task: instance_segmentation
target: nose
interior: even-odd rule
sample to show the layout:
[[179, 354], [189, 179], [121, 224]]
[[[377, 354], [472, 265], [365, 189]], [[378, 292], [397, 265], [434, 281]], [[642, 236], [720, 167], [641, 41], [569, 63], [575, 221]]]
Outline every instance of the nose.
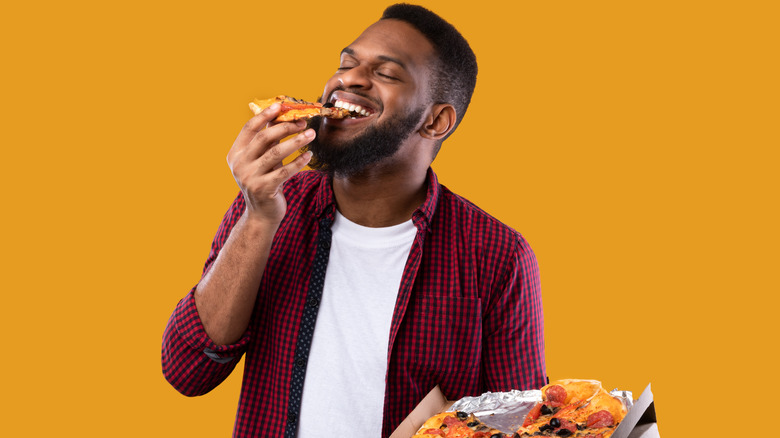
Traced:
[[360, 88], [365, 89], [371, 87], [370, 74], [368, 66], [356, 66], [341, 73], [338, 78], [339, 83], [345, 88]]

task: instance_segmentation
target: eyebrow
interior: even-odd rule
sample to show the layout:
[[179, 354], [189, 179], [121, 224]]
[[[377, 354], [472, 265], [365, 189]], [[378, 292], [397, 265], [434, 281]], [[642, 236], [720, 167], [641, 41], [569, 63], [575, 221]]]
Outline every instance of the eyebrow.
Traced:
[[[406, 64], [402, 61], [400, 59], [385, 55], [380, 55], [376, 57], [381, 61], [390, 62], [397, 64], [405, 70], [408, 70]], [[345, 47], [341, 52], [341, 54], [348, 54], [352, 56], [356, 56], [355, 51], [349, 47]]]

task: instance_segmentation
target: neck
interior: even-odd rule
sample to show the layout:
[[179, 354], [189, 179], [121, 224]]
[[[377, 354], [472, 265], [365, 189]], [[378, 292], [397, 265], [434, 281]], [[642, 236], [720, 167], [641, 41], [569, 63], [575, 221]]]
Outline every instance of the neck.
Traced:
[[358, 224], [368, 227], [385, 227], [399, 224], [411, 219], [413, 212], [424, 202], [427, 190], [426, 182], [427, 168], [418, 169], [407, 172], [383, 172], [379, 170], [371, 170], [357, 176], [333, 178], [333, 189], [339, 211], [349, 220]]

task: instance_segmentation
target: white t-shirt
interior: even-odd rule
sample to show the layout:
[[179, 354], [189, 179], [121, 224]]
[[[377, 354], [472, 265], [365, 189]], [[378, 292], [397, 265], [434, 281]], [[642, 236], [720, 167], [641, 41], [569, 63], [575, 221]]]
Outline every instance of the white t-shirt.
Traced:
[[332, 228], [332, 241], [322, 297], [315, 327], [304, 384], [298, 432], [298, 438], [313, 438], [325, 436], [358, 436], [375, 437], [381, 434], [390, 325], [404, 267], [417, 231], [411, 220], [395, 226], [383, 228], [369, 228], [353, 223], [337, 212]]

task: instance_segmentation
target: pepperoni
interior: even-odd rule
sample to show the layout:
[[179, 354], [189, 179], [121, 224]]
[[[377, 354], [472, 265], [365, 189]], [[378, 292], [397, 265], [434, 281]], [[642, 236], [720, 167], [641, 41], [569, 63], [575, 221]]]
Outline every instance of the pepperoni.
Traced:
[[447, 427], [451, 427], [455, 425], [460, 425], [465, 424], [455, 416], [454, 415], [450, 415], [445, 417], [444, 416], [443, 422]]
[[609, 411], [605, 410], [601, 410], [592, 414], [587, 418], [586, 422], [587, 428], [598, 428], [612, 426], [614, 425], [614, 419], [612, 415]]
[[524, 420], [523, 427], [526, 427], [533, 423], [540, 415], [541, 409], [543, 403], [539, 401], [529, 412]]
[[548, 400], [554, 402], [565, 403], [567, 396], [567, 392], [562, 386], [558, 385], [553, 385], [546, 389], [545, 393]]
[[442, 437], [445, 437], [445, 432], [440, 429], [429, 429], [425, 431], [424, 434], [429, 435], [438, 435]]
[[566, 429], [573, 433], [577, 431], [576, 425], [577, 424], [567, 419], [560, 418], [559, 421], [560, 424], [559, 429]]

